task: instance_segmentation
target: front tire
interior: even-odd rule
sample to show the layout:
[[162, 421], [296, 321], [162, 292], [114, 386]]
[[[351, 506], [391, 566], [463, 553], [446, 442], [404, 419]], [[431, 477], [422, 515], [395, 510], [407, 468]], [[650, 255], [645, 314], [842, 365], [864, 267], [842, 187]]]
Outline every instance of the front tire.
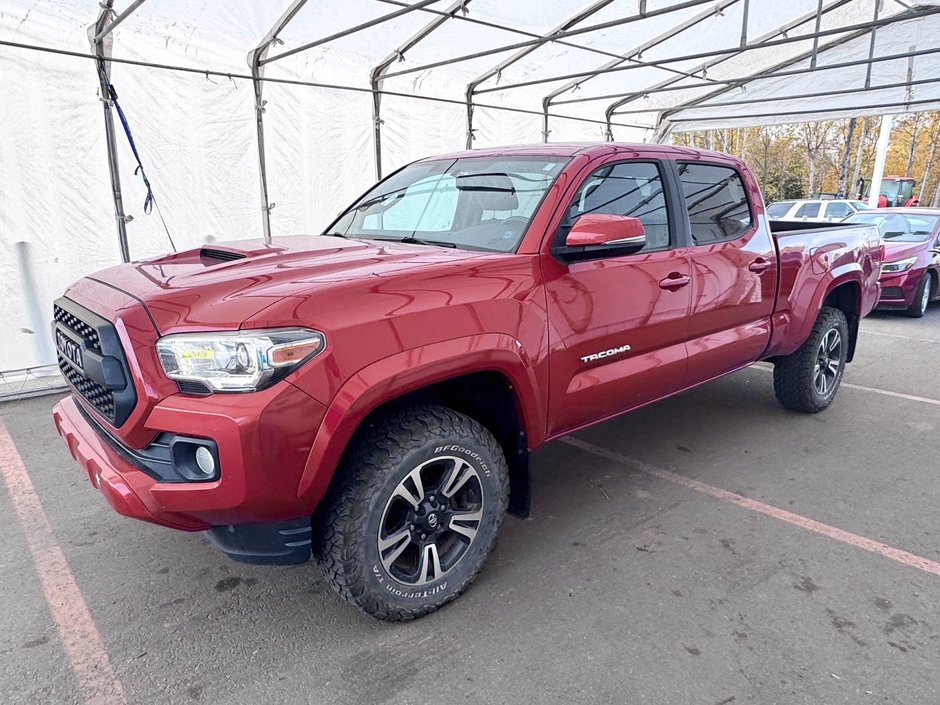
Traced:
[[808, 338], [800, 348], [791, 354], [777, 359], [774, 368], [774, 389], [777, 400], [787, 409], [808, 413], [816, 413], [828, 407], [834, 398], [842, 379], [847, 357], [849, 339], [847, 321], [842, 310], [823, 306]]
[[473, 582], [492, 550], [508, 504], [508, 468], [501, 448], [490, 432], [473, 419], [442, 406], [424, 405], [404, 408], [379, 421], [354, 441], [337, 471], [337, 485], [331, 492], [318, 522], [316, 554], [333, 588], [346, 600], [370, 616], [389, 621], [404, 621], [421, 617], [456, 599]]
[[915, 292], [911, 306], [903, 312], [905, 316], [916, 318], [920, 318], [925, 315], [928, 305], [932, 296], [933, 280], [929, 272], [924, 275]]

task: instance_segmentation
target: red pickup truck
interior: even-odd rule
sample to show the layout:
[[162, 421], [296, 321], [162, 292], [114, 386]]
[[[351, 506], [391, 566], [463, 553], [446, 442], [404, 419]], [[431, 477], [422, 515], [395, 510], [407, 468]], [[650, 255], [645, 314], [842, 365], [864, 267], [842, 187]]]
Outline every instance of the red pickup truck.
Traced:
[[73, 391], [54, 408], [55, 425], [91, 481], [120, 514], [178, 529], [203, 532], [231, 557], [245, 562], [294, 563], [317, 557], [338, 593], [370, 615], [395, 621], [419, 617], [458, 597], [482, 568], [506, 512], [528, 513], [528, 452], [550, 440], [764, 360], [774, 363], [774, 392], [787, 409], [816, 413], [831, 403], [855, 347], [859, 321], [878, 301], [882, 251], [876, 227], [865, 225], [806, 229], [803, 223], [780, 225], [793, 231], [771, 233], [757, 183], [743, 162], [725, 155], [662, 145], [545, 145], [473, 151], [418, 161], [389, 176], [340, 214], [324, 234], [210, 246], [106, 270], [77, 281], [55, 305], [53, 324], [60, 368]]

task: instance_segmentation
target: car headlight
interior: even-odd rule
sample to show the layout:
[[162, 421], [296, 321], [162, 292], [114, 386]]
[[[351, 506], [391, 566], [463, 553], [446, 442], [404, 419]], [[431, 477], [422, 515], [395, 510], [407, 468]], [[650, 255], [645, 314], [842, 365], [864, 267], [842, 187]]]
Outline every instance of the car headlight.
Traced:
[[917, 259], [916, 257], [906, 259], [888, 263], [883, 263], [881, 269], [881, 273], [896, 273], [905, 271], [913, 267]]
[[157, 340], [157, 350], [165, 374], [173, 380], [199, 382], [216, 392], [242, 392], [259, 390], [276, 382], [325, 349], [326, 339], [321, 332], [301, 328], [267, 330], [249, 330], [219, 333], [173, 334]]

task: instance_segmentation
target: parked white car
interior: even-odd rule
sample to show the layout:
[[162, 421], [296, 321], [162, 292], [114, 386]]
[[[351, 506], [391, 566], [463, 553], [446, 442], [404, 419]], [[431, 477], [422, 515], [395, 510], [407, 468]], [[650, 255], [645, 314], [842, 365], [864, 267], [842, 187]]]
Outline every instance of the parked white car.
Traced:
[[767, 217], [773, 220], [819, 222], [838, 222], [860, 210], [864, 210], [868, 208], [867, 204], [859, 200], [824, 199], [820, 200], [795, 200], [774, 202], [766, 207]]

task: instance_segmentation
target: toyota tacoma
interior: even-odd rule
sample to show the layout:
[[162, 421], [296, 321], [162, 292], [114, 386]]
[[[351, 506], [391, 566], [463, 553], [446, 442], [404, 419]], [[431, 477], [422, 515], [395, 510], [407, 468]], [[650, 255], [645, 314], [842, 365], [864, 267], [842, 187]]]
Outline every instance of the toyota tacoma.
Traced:
[[55, 303], [53, 323], [59, 366], [73, 392], [53, 409], [56, 427], [89, 479], [118, 513], [180, 530], [203, 531], [227, 555], [244, 562], [290, 564], [317, 558], [337, 592], [367, 614], [392, 621], [420, 617], [458, 597], [480, 572], [507, 512], [525, 516], [529, 508], [529, 452], [554, 439], [765, 360], [774, 365], [773, 390], [785, 408], [814, 414], [830, 405], [855, 350], [859, 322], [878, 302], [882, 249], [875, 226], [783, 223], [771, 230], [756, 179], [741, 160], [712, 152], [655, 145], [545, 145], [469, 151], [417, 161], [388, 176], [341, 213], [323, 234], [218, 244], [107, 269], [79, 280]]

